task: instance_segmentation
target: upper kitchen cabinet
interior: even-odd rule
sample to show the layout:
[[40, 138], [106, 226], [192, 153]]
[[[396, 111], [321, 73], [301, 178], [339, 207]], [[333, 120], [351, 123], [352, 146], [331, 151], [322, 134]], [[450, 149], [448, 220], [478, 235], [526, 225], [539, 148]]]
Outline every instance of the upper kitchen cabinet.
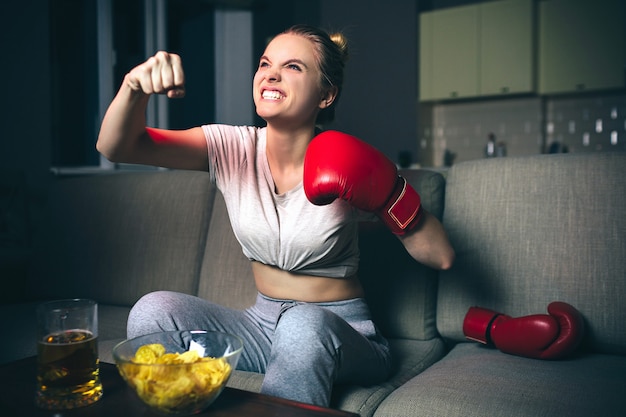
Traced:
[[501, 0], [422, 13], [420, 19], [420, 101], [474, 97], [484, 95], [496, 95], [534, 92], [534, 66], [533, 31], [534, 15], [533, 0]]
[[527, 93], [535, 91], [535, 75], [534, 21], [534, 4], [532, 0], [505, 0], [479, 4], [480, 28], [480, 79], [479, 90], [481, 95], [493, 95]]
[[539, 93], [550, 94], [623, 88], [625, 84], [624, 70], [626, 49], [625, 44], [625, 8], [623, 0], [597, 0], [592, 2], [585, 0], [546, 0], [539, 3]]
[[434, 98], [432, 86], [433, 73], [432, 56], [432, 37], [433, 13], [422, 13], [419, 17], [420, 24], [419, 51], [419, 72], [418, 95], [421, 100], [429, 100]]
[[420, 31], [420, 98], [424, 100], [469, 97], [477, 95], [478, 91], [477, 79], [478, 75], [478, 6], [464, 6], [439, 11], [423, 13], [420, 19], [421, 24]]

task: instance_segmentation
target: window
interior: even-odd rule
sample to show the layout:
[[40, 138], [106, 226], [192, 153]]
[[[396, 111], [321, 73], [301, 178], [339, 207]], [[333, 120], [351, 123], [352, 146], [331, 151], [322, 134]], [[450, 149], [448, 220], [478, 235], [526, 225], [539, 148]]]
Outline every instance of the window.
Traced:
[[[212, 2], [196, 0], [179, 1], [175, 0], [50, 0], [52, 80], [53, 155], [52, 160], [53, 170], [58, 173], [88, 169], [95, 170], [120, 168], [103, 159], [96, 150], [95, 145], [102, 117], [127, 72], [160, 49], [178, 53], [183, 57], [187, 86], [187, 94], [184, 100], [170, 100], [165, 97], [157, 97], [151, 101], [147, 112], [148, 124], [159, 127], [182, 128], [214, 122], [216, 97], [215, 60], [216, 39], [225, 38], [215, 33], [216, 27], [223, 27]], [[249, 87], [244, 98], [232, 98], [230, 106], [241, 109], [243, 103], [251, 108]], [[242, 84], [241, 79], [235, 79], [229, 71], [226, 81], [237, 87]], [[238, 33], [251, 33], [251, 18], [244, 21], [250, 27], [238, 28]], [[252, 68], [252, 56], [245, 59], [243, 65]], [[220, 50], [242, 51], [240, 48], [221, 47]], [[251, 76], [244, 81], [251, 86]]]

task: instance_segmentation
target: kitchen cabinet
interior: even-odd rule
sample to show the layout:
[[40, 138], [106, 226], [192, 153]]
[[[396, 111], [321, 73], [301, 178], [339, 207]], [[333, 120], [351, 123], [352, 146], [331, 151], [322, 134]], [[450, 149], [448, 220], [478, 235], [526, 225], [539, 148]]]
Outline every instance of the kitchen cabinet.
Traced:
[[420, 60], [420, 96], [421, 100], [469, 97], [478, 95], [478, 7], [473, 5], [423, 13], [420, 20], [421, 45]]
[[432, 59], [432, 26], [433, 22], [432, 13], [423, 13], [419, 15], [420, 25], [419, 52], [419, 72], [418, 95], [421, 100], [429, 100], [434, 98], [432, 87], [433, 70]]
[[545, 0], [539, 3], [539, 93], [547, 94], [600, 90], [624, 87], [625, 43], [625, 6], [623, 0], [597, 0], [592, 2], [584, 0]]
[[479, 5], [480, 19], [480, 77], [479, 90], [481, 95], [493, 95], [526, 93], [535, 92], [535, 69], [534, 23], [535, 19], [534, 4], [532, 0], [507, 0], [483, 3]]
[[421, 13], [420, 18], [420, 101], [433, 100], [534, 92], [535, 88], [534, 69], [534, 0], [502, 0]]

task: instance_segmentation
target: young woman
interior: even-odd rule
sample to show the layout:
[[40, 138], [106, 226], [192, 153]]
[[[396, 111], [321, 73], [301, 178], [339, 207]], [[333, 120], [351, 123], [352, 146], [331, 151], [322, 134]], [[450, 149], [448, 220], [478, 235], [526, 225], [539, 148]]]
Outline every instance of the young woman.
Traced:
[[[237, 368], [264, 373], [263, 393], [328, 407], [333, 383], [373, 384], [387, 379], [391, 363], [388, 345], [371, 320], [358, 277], [357, 222], [376, 214], [397, 234], [410, 254], [418, 261], [441, 270], [449, 267], [455, 256], [440, 222], [420, 207], [418, 194], [396, 173], [394, 165], [374, 149], [355, 138], [334, 131], [316, 136], [316, 125], [332, 120], [341, 91], [347, 50], [345, 40], [309, 26], [294, 26], [276, 37], [267, 45], [253, 80], [253, 94], [257, 114], [267, 122], [266, 127], [207, 125], [179, 131], [146, 128], [144, 112], [151, 94], [167, 94], [171, 99], [184, 96], [184, 75], [180, 57], [161, 51], [127, 74], [102, 123], [97, 149], [111, 161], [208, 171], [225, 197], [234, 232], [251, 263], [258, 294], [256, 304], [243, 311], [235, 311], [189, 295], [162, 291], [145, 295], [136, 304], [129, 315], [128, 336], [178, 329], [200, 329], [226, 331], [243, 337], [245, 348]], [[367, 162], [367, 170], [348, 167], [355, 156]]]

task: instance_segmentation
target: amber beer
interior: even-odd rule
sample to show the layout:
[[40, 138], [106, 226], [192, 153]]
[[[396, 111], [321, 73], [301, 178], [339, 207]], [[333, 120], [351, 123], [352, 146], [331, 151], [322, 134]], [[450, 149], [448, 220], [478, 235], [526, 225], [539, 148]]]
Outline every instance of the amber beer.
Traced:
[[97, 342], [97, 305], [92, 300], [66, 300], [42, 304], [38, 310], [39, 324], [39, 339], [37, 343], [38, 355], [37, 389], [36, 400], [39, 407], [47, 409], [70, 409], [91, 404], [99, 400], [103, 394], [102, 385], [100, 381]]

